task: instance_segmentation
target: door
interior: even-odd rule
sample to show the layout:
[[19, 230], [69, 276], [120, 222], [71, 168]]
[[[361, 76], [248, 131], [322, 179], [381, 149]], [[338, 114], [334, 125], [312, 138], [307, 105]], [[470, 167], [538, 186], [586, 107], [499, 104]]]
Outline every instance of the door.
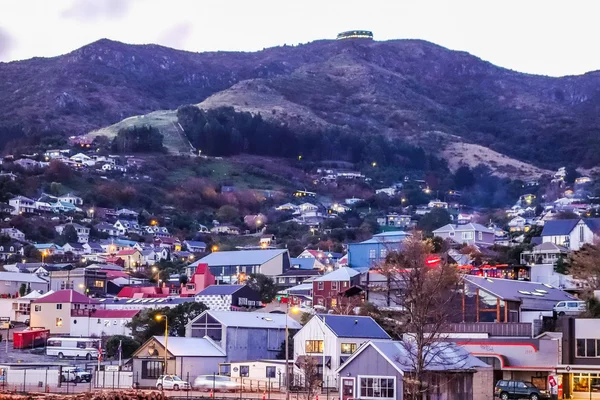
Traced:
[[355, 382], [354, 378], [342, 378], [342, 393], [341, 400], [347, 400], [355, 398]]

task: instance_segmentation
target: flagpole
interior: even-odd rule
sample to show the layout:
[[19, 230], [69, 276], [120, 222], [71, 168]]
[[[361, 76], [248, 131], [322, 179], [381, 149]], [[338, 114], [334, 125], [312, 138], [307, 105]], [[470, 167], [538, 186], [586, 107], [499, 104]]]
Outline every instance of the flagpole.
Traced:
[[122, 363], [122, 340], [120, 340], [119, 345], [119, 367], [121, 367]]

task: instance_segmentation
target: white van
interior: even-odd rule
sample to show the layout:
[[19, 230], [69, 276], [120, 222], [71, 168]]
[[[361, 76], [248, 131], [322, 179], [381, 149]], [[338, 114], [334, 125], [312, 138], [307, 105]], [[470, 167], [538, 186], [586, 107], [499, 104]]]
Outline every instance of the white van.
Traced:
[[556, 304], [553, 309], [559, 316], [568, 315], [576, 315], [586, 311], [586, 305], [585, 301], [563, 301]]

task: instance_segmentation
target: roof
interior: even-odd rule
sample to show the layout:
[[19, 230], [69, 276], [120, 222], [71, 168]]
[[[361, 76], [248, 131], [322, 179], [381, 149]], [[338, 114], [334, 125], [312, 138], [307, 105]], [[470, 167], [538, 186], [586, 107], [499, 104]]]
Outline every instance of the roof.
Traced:
[[285, 277], [292, 276], [290, 277], [320, 276], [321, 274], [322, 273], [318, 270], [312, 269], [303, 269], [293, 268], [288, 270], [281, 274], [277, 275], [279, 277]]
[[533, 252], [552, 251], [560, 252], [564, 253], [568, 253], [569, 251], [567, 248], [550, 242], [544, 242], [532, 248]]
[[67, 244], [73, 249], [83, 250], [84, 248], [82, 244], [78, 243], [68, 243], [64, 246], [66, 246]]
[[117, 309], [97, 309], [93, 314], [94, 317], [99, 318], [132, 318], [141, 311], [139, 310]]
[[6, 272], [2, 271], [0, 274], [0, 281], [14, 282], [41, 283], [49, 283], [41, 278], [34, 274], [15, 272]]
[[229, 251], [224, 251], [214, 252], [206, 256], [192, 264], [194, 267], [200, 263], [205, 263], [210, 266], [249, 265], [260, 265], [282, 254], [287, 253], [287, 249], [268, 249], [266, 250], [251, 250]]
[[550, 220], [545, 222], [541, 235], [542, 236], [547, 236], [568, 235], [575, 227], [579, 221], [579, 219], [565, 219], [561, 220]]
[[[465, 281], [469, 282], [490, 293], [504, 300], [519, 301], [535, 307], [534, 309], [547, 309], [551, 310], [556, 302], [571, 300], [575, 297], [562, 290], [551, 285], [534, 282], [494, 278], [487, 278], [470, 275], [464, 277]], [[522, 307], [527, 308], [524, 303]]]
[[98, 300], [90, 298], [73, 290], [60, 290], [51, 294], [38, 299], [32, 302], [39, 303], [67, 303], [90, 304], [99, 304]]
[[[468, 351], [462, 347], [453, 343], [443, 342], [439, 342], [425, 347], [425, 369], [431, 371], [442, 371], [473, 370], [477, 368], [490, 368], [488, 365], [474, 356], [470, 355]], [[373, 348], [384, 358], [401, 374], [412, 371], [414, 367], [414, 356], [416, 349], [413, 341], [377, 341], [369, 341], [366, 345], [360, 347], [336, 372], [342, 371], [356, 357], [369, 346]]]
[[187, 245], [191, 247], [206, 247], [206, 243], [201, 241], [192, 241], [187, 240], [187, 241], [183, 242]]
[[307, 294], [313, 290], [313, 286], [312, 281], [309, 283], [304, 283], [285, 289], [280, 291], [280, 293], [301, 294], [305, 294], [304, 291]]
[[290, 258], [290, 266], [295, 269], [311, 270], [315, 267], [314, 266], [316, 260], [313, 258]]
[[211, 295], [231, 295], [238, 291], [247, 285], [210, 285], [204, 289], [200, 292], [196, 294], [196, 296]]
[[396, 243], [402, 241], [411, 235], [410, 233], [403, 231], [397, 230], [399, 231], [390, 231], [377, 234], [372, 237], [372, 238], [359, 243], [353, 243], [350, 245], [360, 244], [383, 243]]
[[494, 229], [485, 226], [477, 223], [468, 223], [466, 224], [462, 224], [458, 225], [454, 224], [448, 224], [441, 227], [433, 231], [434, 234], [439, 233], [444, 233], [454, 231], [458, 232], [465, 231], [475, 231], [480, 232], [494, 233]]
[[348, 281], [360, 273], [356, 270], [348, 267], [342, 267], [338, 269], [317, 278], [313, 281]]
[[285, 329], [287, 320], [289, 329], [300, 329], [302, 326], [295, 320], [286, 318], [286, 314], [276, 314], [261, 312], [226, 311], [223, 311], [207, 310], [195, 319], [198, 319], [206, 313], [211, 316], [222, 324], [228, 327], [264, 328]]
[[138, 252], [140, 251], [136, 249], [124, 249], [126, 250], [121, 250], [116, 253], [116, 256], [130, 255], [134, 255], [137, 251]]
[[339, 315], [327, 315], [319, 314], [317, 317], [324, 321], [325, 325], [338, 337], [351, 338], [390, 339], [392, 339], [378, 323], [369, 316]]
[[[167, 349], [173, 356], [200, 357], [226, 357], [225, 351], [208, 338], [173, 337], [169, 336], [168, 339]], [[154, 336], [153, 339], [157, 341], [163, 348], [165, 339], [164, 336]]]

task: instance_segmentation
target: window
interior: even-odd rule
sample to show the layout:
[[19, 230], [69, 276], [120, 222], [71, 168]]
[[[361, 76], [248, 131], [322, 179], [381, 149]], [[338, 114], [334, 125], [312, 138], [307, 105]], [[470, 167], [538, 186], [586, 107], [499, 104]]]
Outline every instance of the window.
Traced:
[[318, 284], [318, 290], [322, 290], [324, 289], [324, 285], [323, 282], [319, 281]]
[[380, 259], [385, 259], [385, 258], [387, 254], [387, 249], [383, 248], [381, 249], [380, 250]]
[[289, 279], [289, 283], [296, 283], [296, 277], [290, 277]]
[[94, 281], [94, 287], [101, 288], [105, 287], [104, 286], [104, 281], [99, 280], [95, 280], [97, 281]]
[[331, 300], [331, 307], [333, 308], [337, 306], [337, 299], [333, 298]]
[[62, 310], [62, 304], [56, 304], [56, 309], [58, 310]]
[[582, 242], [584, 241], [584, 227], [585, 226], [581, 225], [579, 231], [579, 241]]
[[478, 232], [478, 240], [482, 241], [483, 239], [483, 232]]
[[10, 248], [10, 252], [14, 252], [14, 248], [12, 245]]
[[163, 368], [163, 362], [159, 361], [142, 361], [142, 379], [156, 379], [162, 374]]
[[266, 378], [275, 378], [276, 376], [276, 367], [272, 366], [267, 366], [266, 369]]
[[63, 325], [63, 321], [62, 318], [56, 318], [55, 323], [55, 324], [57, 327], [61, 327]]
[[600, 339], [576, 339], [576, 357], [585, 358], [600, 358]]
[[240, 368], [240, 377], [248, 377], [249, 375], [249, 366], [245, 365], [241, 365]]
[[34, 311], [38, 312], [41, 311], [41, 305], [35, 305], [34, 307]]
[[285, 279], [287, 278], [283, 277], [279, 277], [278, 280], [279, 283], [281, 284], [285, 283]]
[[352, 354], [356, 351], [357, 347], [357, 344], [355, 343], [342, 343], [341, 346], [341, 354]]
[[375, 259], [376, 257], [376, 251], [375, 249], [371, 249], [370, 251], [369, 249], [369, 259]]
[[335, 281], [333, 282], [331, 282], [331, 290], [338, 290], [339, 288], [339, 282]]
[[305, 343], [305, 352], [308, 353], [323, 353], [323, 341], [321, 340], [307, 340]]
[[474, 232], [463, 232], [462, 235], [462, 239], [465, 240], [473, 240], [474, 238]]
[[395, 399], [395, 378], [391, 377], [367, 377], [359, 376], [359, 393], [362, 398], [384, 398]]

